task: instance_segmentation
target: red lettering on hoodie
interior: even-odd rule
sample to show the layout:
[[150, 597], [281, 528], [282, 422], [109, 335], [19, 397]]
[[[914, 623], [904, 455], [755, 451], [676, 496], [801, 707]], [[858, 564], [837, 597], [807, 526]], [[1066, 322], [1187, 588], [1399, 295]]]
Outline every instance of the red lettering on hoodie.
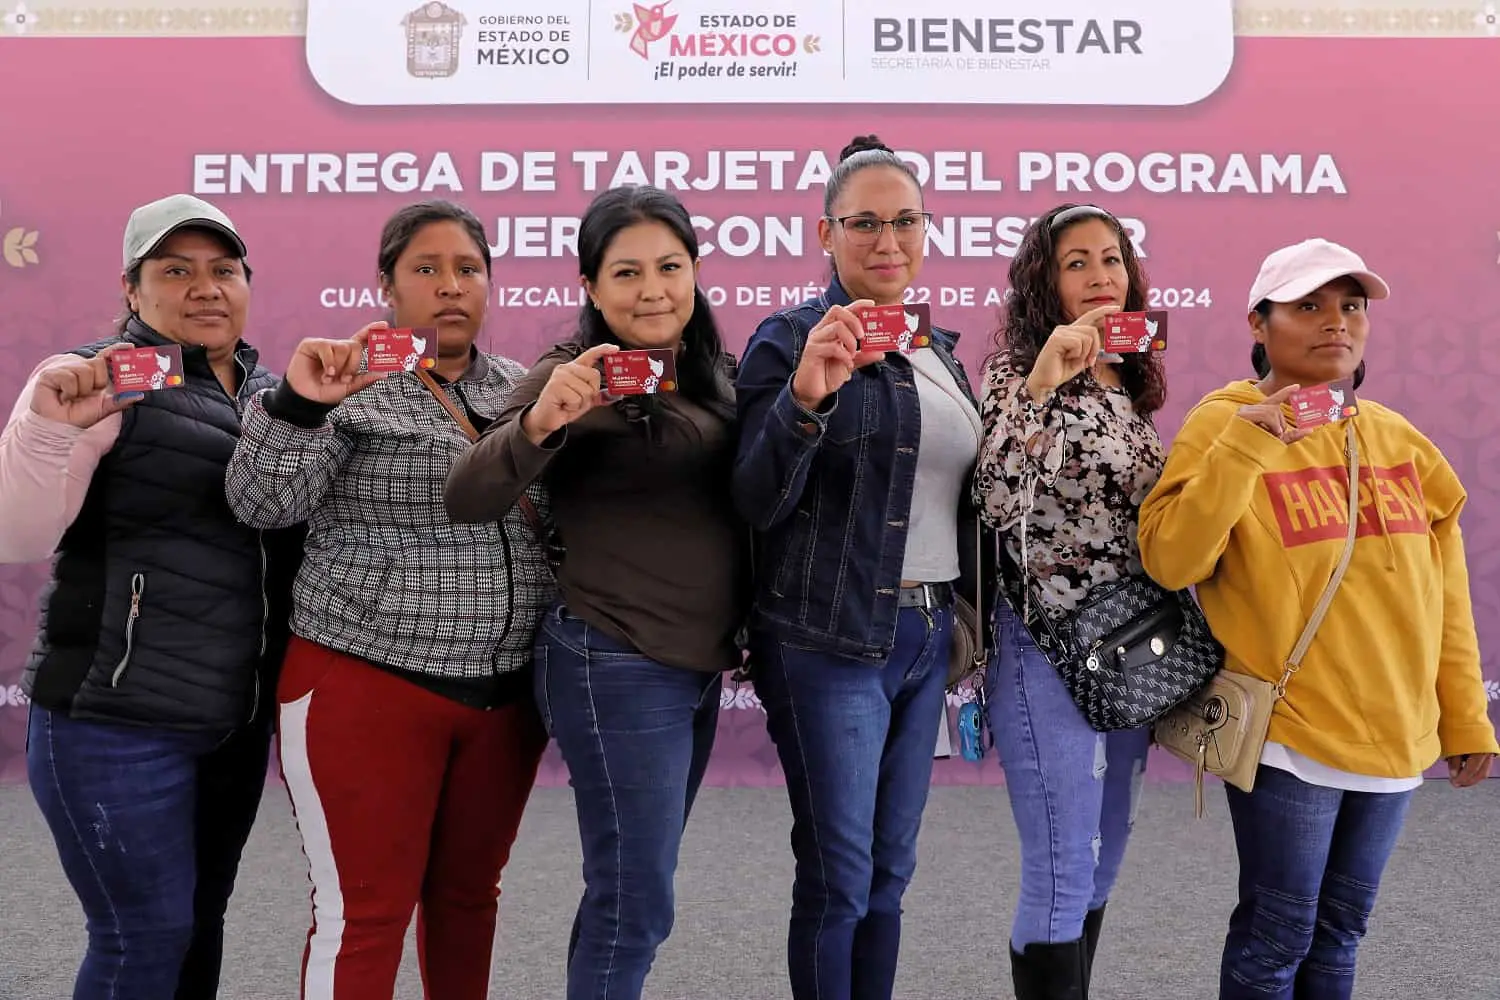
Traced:
[[[1262, 478], [1286, 548], [1344, 538], [1347, 532], [1348, 472], [1342, 465], [1265, 473]], [[1393, 467], [1360, 467], [1359, 523], [1357, 537], [1385, 534], [1427, 534], [1430, 528], [1419, 478], [1412, 462]]]

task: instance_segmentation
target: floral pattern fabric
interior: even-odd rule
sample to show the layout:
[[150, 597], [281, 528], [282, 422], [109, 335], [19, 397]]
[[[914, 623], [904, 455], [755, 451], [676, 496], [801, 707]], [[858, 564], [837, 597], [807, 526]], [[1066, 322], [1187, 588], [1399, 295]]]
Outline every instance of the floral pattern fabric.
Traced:
[[1003, 356], [986, 365], [981, 413], [985, 436], [974, 484], [975, 501], [988, 521], [1002, 531], [1011, 558], [1026, 569], [1045, 611], [1056, 616], [1078, 607], [1095, 586], [1142, 573], [1137, 538], [1138, 508], [1161, 475], [1166, 455], [1151, 415], [1138, 413], [1125, 389], [1105, 386], [1087, 371], [1041, 406], [1031, 397], [1023, 378]]

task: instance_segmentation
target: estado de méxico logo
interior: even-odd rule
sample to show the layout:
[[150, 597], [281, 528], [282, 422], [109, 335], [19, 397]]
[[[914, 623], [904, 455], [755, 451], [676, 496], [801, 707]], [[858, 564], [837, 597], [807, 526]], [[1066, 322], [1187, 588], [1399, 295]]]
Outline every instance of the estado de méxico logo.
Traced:
[[[651, 5], [634, 2], [632, 12], [616, 13], [614, 23], [615, 32], [629, 35], [628, 48], [643, 60], [658, 58], [674, 59], [725, 58], [794, 60], [801, 55], [815, 55], [822, 50], [821, 38], [815, 34], [799, 34], [798, 15], [794, 13], [727, 14], [710, 12], [690, 16], [679, 26], [679, 14], [668, 11], [671, 0]], [[777, 69], [753, 69], [747, 74], [743, 67], [725, 74], [731, 76], [795, 76], [795, 63], [788, 63]], [[669, 42], [667, 52], [652, 48], [653, 44], [665, 40]], [[709, 73], [687, 73], [678, 75], [719, 75], [719, 69]], [[660, 74], [672, 68], [664, 62]]]

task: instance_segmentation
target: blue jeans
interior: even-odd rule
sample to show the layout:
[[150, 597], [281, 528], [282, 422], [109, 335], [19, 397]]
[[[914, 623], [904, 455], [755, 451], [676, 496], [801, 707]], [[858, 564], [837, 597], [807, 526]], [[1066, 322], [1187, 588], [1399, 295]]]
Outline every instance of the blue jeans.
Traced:
[[1149, 728], [1101, 734], [1088, 725], [1054, 668], [1009, 606], [1001, 599], [995, 613], [995, 642], [984, 683], [988, 717], [1018, 832], [1021, 852], [1021, 887], [1011, 933], [1011, 946], [1019, 952], [1032, 943], [1063, 943], [1081, 939], [1087, 913], [1106, 904], [1121, 867], [1131, 830], [1150, 739]]
[[943, 710], [953, 615], [951, 609], [900, 609], [894, 647], [885, 663], [859, 661], [779, 643], [767, 636], [753, 637], [754, 680], [784, 772], [794, 820], [791, 838], [796, 865], [788, 943], [789, 976], [794, 1000], [889, 1000], [893, 989], [900, 939], [902, 898], [915, 870], [918, 832], [930, 785], [934, 747]]
[[545, 614], [536, 644], [535, 692], [545, 726], [558, 743], [574, 792], [583, 856], [585, 891], [576, 914], [568, 955], [567, 1000], [637, 1000], [659, 947], [668, 937], [674, 922], [674, 880], [682, 834], [715, 740], [722, 685], [720, 674], [665, 666], [557, 606]]
[[1357, 946], [1366, 932], [1383, 871], [1404, 824], [1412, 793], [1359, 793], [1311, 785], [1282, 770], [1260, 766], [1252, 793], [1225, 786], [1240, 862], [1239, 901], [1231, 916], [1221, 967], [1220, 1000], [1345, 1000], [1353, 995]]
[[29, 784], [57, 845], [62, 867], [81, 903], [87, 922], [88, 946], [74, 986], [73, 1000], [207, 1000], [216, 996], [222, 956], [224, 918], [244, 845], [255, 819], [267, 779], [270, 733], [266, 725], [242, 730], [231, 735], [190, 733], [81, 721], [33, 706], [29, 718], [27, 758]]

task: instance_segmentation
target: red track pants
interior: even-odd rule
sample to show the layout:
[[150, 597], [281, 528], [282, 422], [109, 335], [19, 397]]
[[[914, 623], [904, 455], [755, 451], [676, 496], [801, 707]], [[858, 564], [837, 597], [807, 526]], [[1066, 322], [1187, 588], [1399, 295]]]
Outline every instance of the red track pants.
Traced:
[[278, 688], [280, 767], [292, 801], [312, 879], [313, 921], [303, 959], [303, 1000], [390, 1000], [408, 926], [417, 909], [419, 958], [426, 995], [437, 1000], [482, 1000], [487, 996], [496, 925], [500, 875], [514, 842], [547, 740], [531, 699], [488, 711], [462, 706], [360, 660], [295, 637], [288, 650]]

